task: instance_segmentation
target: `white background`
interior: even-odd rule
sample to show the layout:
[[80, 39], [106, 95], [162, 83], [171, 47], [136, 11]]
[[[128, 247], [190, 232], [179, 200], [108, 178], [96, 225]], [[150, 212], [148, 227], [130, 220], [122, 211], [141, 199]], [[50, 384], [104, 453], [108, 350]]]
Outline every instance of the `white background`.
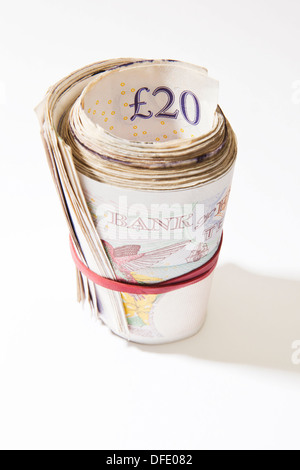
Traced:
[[[0, 21], [0, 103], [1, 279], [0, 358], [0, 448], [8, 449], [300, 449], [300, 366], [292, 363], [292, 343], [300, 338], [300, 252], [299, 248], [300, 100], [300, 0], [185, 0], [119, 1], [37, 0], [2, 2]], [[74, 267], [69, 254], [67, 229], [47, 165], [39, 134], [39, 127], [33, 109], [43, 97], [48, 87], [77, 68], [102, 59], [127, 56], [179, 59], [208, 67], [211, 76], [220, 80], [220, 103], [238, 136], [239, 155], [225, 229], [224, 246], [212, 293], [207, 323], [201, 333], [191, 339], [175, 344], [157, 347], [128, 344], [112, 334], [76, 304]]]

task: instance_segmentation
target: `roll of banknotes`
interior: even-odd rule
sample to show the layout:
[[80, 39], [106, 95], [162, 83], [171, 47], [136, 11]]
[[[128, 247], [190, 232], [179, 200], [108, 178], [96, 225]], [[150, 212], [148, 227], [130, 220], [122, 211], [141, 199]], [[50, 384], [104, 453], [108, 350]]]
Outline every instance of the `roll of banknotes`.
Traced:
[[71, 252], [76, 266], [79, 301], [87, 300], [95, 314], [116, 334], [130, 341], [148, 344], [166, 343], [188, 337], [198, 332], [205, 320], [210, 289], [222, 242], [223, 224], [229, 197], [237, 151], [236, 138], [229, 123], [218, 105], [218, 82], [208, 76], [206, 69], [185, 63], [167, 60], [119, 59], [94, 64], [75, 72], [49, 89], [44, 101], [37, 109], [41, 125], [41, 133], [50, 167], [69, 226]]

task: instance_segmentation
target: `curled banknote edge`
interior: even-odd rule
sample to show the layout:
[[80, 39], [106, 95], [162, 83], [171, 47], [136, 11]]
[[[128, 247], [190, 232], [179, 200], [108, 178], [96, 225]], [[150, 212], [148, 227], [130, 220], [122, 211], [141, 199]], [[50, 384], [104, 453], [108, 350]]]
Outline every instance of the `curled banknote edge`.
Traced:
[[[133, 59], [129, 58], [100, 62], [76, 71], [50, 88], [44, 100], [36, 109], [41, 126], [41, 134], [50, 168], [68, 224], [76, 255], [90, 270], [102, 277], [135, 285], [155, 285], [183, 276], [205, 265], [218, 252], [229, 197], [237, 151], [236, 138], [229, 123], [218, 105], [218, 82], [210, 78], [204, 68], [176, 61]], [[196, 333], [204, 323], [213, 273], [193, 285], [163, 294], [140, 295], [106, 289], [94, 283], [77, 268], [78, 301], [88, 300], [93, 312], [116, 334], [128, 340], [148, 344], [166, 343], [184, 338]]]

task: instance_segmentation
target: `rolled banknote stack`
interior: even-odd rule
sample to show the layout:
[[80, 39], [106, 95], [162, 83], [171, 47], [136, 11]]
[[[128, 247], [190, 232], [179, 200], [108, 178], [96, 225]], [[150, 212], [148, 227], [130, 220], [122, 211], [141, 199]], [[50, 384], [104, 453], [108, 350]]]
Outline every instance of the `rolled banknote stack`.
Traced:
[[51, 170], [69, 226], [71, 253], [76, 266], [79, 301], [88, 300], [93, 311], [114, 333], [130, 341], [148, 344], [168, 343], [196, 334], [204, 323], [212, 280], [222, 243], [222, 229], [229, 196], [237, 150], [236, 138], [229, 123], [218, 105], [218, 82], [210, 78], [206, 69], [177, 61], [163, 60], [120, 59], [97, 63], [77, 71], [50, 88], [44, 101], [37, 109], [41, 125], [41, 133]]

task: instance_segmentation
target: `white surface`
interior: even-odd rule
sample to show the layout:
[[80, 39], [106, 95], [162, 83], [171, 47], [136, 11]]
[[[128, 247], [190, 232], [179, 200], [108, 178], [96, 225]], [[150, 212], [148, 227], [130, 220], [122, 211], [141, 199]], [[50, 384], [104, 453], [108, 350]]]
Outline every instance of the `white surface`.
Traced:
[[[0, 22], [1, 58], [0, 92], [1, 208], [1, 279], [2, 299], [0, 325], [0, 447], [7, 449], [193, 449], [300, 448], [299, 433], [300, 411], [299, 403], [300, 365], [292, 365], [292, 343], [300, 338], [300, 277], [299, 222], [300, 122], [299, 1], [198, 1], [87, 1], [29, 0], [2, 3]], [[68, 233], [47, 166], [33, 109], [50, 85], [73, 70], [96, 60], [121, 56], [177, 58], [208, 67], [211, 76], [220, 80], [221, 90], [220, 103], [238, 135], [239, 157], [225, 228], [224, 248], [212, 291], [208, 320], [203, 330], [194, 338], [176, 344], [156, 347], [131, 345], [116, 337], [82, 311], [75, 301], [75, 275], [68, 247]]]

